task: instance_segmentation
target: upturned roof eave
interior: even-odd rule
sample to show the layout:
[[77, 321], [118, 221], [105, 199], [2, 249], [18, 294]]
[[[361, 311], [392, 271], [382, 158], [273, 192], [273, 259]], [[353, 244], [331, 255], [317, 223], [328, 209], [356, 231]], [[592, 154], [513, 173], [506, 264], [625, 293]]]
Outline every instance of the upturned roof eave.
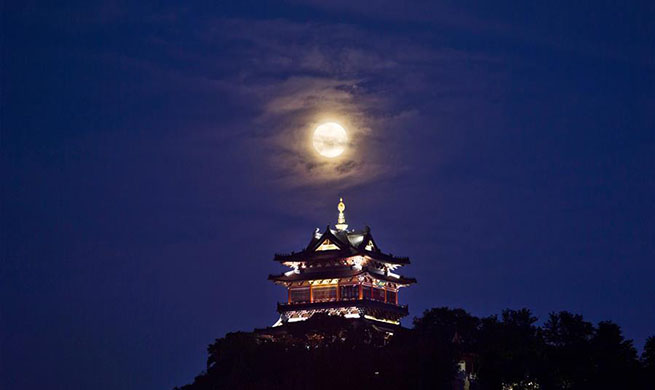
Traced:
[[407, 265], [411, 263], [408, 257], [398, 257], [380, 252], [376, 252], [363, 250], [352, 247], [353, 250], [346, 250], [322, 251], [318, 252], [314, 251], [309, 252], [305, 251], [288, 254], [275, 254], [273, 260], [280, 263], [289, 262], [309, 262], [315, 260], [320, 260], [316, 258], [331, 258], [329, 257], [340, 258], [349, 257], [358, 255], [368, 257], [377, 261], [390, 264], [399, 265]]
[[311, 273], [311, 272], [300, 273], [289, 275], [283, 274], [273, 275], [269, 275], [267, 279], [279, 283], [286, 283], [291, 282], [325, 279], [336, 279], [352, 277], [366, 274], [374, 278], [397, 284], [397, 285], [406, 286], [417, 283], [416, 279], [412, 277], [405, 277], [401, 275], [397, 278], [393, 276], [376, 273], [364, 267], [362, 270], [351, 270], [351, 272], [344, 272], [344, 270], [333, 272], [328, 271]]

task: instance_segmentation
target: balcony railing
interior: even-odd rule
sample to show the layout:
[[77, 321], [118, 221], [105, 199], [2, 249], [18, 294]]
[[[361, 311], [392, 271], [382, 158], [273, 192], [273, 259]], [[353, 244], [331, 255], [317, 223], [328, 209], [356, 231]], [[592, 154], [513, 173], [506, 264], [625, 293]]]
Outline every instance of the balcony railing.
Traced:
[[394, 303], [388, 303], [376, 300], [364, 298], [365, 299], [341, 300], [336, 300], [317, 302], [306, 302], [278, 303], [278, 311], [300, 310], [309, 309], [328, 308], [350, 306], [365, 306], [394, 311], [406, 314], [408, 313], [408, 305], [398, 305]]

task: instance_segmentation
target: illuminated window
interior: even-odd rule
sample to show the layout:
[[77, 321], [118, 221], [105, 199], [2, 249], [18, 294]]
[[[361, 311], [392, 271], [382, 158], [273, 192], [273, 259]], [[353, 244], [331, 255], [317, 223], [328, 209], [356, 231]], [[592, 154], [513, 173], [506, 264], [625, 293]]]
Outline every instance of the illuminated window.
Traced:
[[289, 290], [290, 292], [290, 301], [293, 303], [303, 303], [310, 302], [310, 291], [309, 287], [304, 287], [300, 288], [293, 288]]
[[316, 287], [312, 289], [313, 302], [336, 301], [336, 286], [330, 286], [328, 287]]
[[363, 292], [363, 298], [366, 299], [371, 299], [372, 295], [372, 287], [370, 286], [362, 286]]
[[372, 291], [372, 299], [375, 300], [384, 302], [385, 300], [385, 290], [383, 289], [377, 288], [373, 288]]
[[354, 300], [359, 298], [359, 286], [357, 285], [348, 285], [346, 286], [341, 286], [340, 289], [340, 296], [341, 300]]
[[371, 251], [375, 248], [373, 244], [372, 240], [369, 240], [369, 241], [366, 246], [364, 250]]
[[396, 302], [397, 297], [397, 293], [393, 291], [387, 291], [387, 302], [390, 303], [395, 304]]

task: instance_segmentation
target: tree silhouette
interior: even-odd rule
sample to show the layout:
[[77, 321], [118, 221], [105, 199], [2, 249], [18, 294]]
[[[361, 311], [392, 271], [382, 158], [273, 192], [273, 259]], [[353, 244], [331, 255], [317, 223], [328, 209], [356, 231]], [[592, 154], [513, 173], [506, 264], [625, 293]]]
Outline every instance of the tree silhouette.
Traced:
[[[606, 321], [595, 326], [581, 316], [567, 312], [551, 313], [541, 328], [536, 325], [537, 319], [528, 309], [504, 310], [500, 315], [479, 319], [463, 310], [440, 307], [424, 311], [422, 316], [414, 319], [412, 329], [396, 328], [390, 338], [389, 330], [371, 321], [318, 314], [306, 321], [258, 331], [229, 333], [209, 346], [206, 370], [195, 378], [194, 382], [181, 388], [185, 390], [250, 389], [324, 389], [347, 388], [404, 389], [459, 389], [468, 384], [472, 390], [628, 389], [651, 389], [655, 380], [655, 337], [648, 338], [640, 360], [631, 341], [625, 339], [618, 324]], [[459, 371], [457, 363], [466, 362], [466, 371]]]
[[640, 367], [637, 357], [637, 352], [630, 340], [625, 340], [619, 326], [609, 321], [599, 323], [591, 342], [591, 353], [593, 357], [595, 371], [591, 379], [591, 388], [600, 389], [635, 388], [638, 384]]
[[519, 388], [524, 384], [532, 383], [540, 378], [543, 362], [544, 343], [535, 324], [537, 320], [527, 308], [516, 311], [512, 310], [503, 310], [500, 321], [496, 316], [489, 317], [482, 320], [478, 345], [476, 349], [479, 355], [480, 362], [479, 373], [481, 386], [485, 388], [501, 388], [505, 385], [510, 385], [515, 388]]
[[641, 356], [641, 362], [643, 370], [642, 380], [644, 384], [649, 384], [652, 386], [655, 382], [655, 336], [650, 336], [647, 340], [645, 344], [644, 349]]

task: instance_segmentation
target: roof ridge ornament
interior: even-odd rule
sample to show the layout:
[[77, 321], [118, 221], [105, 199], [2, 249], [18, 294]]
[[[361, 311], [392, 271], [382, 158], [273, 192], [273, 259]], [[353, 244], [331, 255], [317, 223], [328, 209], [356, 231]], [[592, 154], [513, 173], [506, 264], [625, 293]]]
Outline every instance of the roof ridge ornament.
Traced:
[[343, 201], [343, 197], [340, 197], [340, 200], [337, 208], [339, 212], [338, 219], [338, 223], [334, 226], [340, 231], [344, 231], [348, 228], [348, 224], [346, 224], [346, 220], [345, 218], [344, 211], [346, 207]]

